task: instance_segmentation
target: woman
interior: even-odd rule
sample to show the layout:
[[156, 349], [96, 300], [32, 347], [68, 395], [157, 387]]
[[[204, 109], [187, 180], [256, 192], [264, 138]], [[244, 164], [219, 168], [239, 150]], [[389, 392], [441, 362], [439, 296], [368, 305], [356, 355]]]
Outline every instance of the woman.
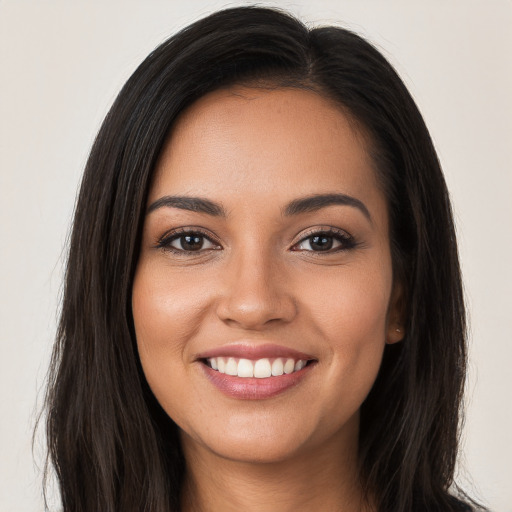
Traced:
[[454, 511], [471, 509], [452, 494], [465, 366], [465, 317], [454, 229], [447, 190], [427, 129], [409, 93], [387, 61], [369, 44], [349, 31], [332, 27], [309, 29], [288, 15], [271, 9], [246, 7], [225, 10], [198, 21], [157, 48], [138, 68], [118, 96], [97, 137], [85, 171], [74, 220], [61, 321], [53, 358], [47, 402], [49, 454], [58, 476], [64, 511], [200, 511], [235, 510]]

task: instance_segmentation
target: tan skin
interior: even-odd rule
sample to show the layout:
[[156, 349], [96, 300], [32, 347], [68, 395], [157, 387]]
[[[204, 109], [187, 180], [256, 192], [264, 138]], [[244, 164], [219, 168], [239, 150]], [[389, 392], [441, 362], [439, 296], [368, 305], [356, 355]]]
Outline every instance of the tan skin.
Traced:
[[[180, 428], [187, 469], [183, 498], [183, 511], [319, 511], [328, 512], [374, 510], [371, 503], [364, 505], [356, 468], [360, 407], [376, 379], [385, 344], [400, 341], [403, 335], [398, 306], [401, 293], [393, 281], [386, 199], [377, 182], [364, 138], [339, 107], [312, 91], [293, 89], [253, 89], [240, 86], [214, 92], [199, 100], [180, 116], [158, 162], [147, 206], [166, 196], [194, 196], [208, 199], [224, 207], [226, 217], [169, 206], [154, 207], [146, 216], [141, 249], [133, 289], [132, 305], [139, 353], [147, 381], [163, 408]], [[204, 376], [204, 361], [196, 359], [201, 352], [234, 343], [242, 338], [255, 346], [269, 341], [313, 355], [316, 363], [298, 384], [268, 399], [248, 400], [226, 396]], [[333, 204], [294, 215], [282, 213], [290, 201], [310, 195], [340, 193], [357, 200], [350, 204]], [[196, 246], [184, 245], [183, 232], [194, 232], [200, 231]], [[313, 243], [314, 234], [330, 231], [323, 246]]]

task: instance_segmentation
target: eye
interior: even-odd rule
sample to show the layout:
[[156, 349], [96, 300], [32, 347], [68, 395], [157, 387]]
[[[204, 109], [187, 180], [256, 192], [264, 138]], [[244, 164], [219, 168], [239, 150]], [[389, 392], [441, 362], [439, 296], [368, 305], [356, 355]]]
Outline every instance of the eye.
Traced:
[[296, 244], [292, 250], [299, 250], [313, 252], [327, 252], [332, 253], [353, 248], [356, 244], [352, 236], [341, 230], [336, 230], [331, 228], [326, 230], [318, 231], [313, 232]]
[[185, 253], [200, 252], [204, 250], [212, 250], [219, 249], [219, 245], [215, 243], [204, 233], [198, 230], [194, 230], [178, 229], [166, 234], [158, 241], [157, 247], [176, 253]]

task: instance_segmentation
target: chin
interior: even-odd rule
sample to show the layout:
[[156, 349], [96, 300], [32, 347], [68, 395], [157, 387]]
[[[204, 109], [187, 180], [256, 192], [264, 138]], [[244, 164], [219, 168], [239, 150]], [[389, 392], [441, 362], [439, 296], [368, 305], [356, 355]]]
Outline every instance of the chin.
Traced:
[[357, 445], [357, 436], [359, 424], [359, 412], [343, 422], [342, 428], [329, 421], [311, 421], [311, 417], [277, 418], [267, 416], [262, 418], [234, 416], [226, 423], [202, 432], [189, 429], [182, 431], [182, 441], [185, 451], [190, 447], [194, 450], [200, 447], [211, 454], [226, 459], [243, 463], [267, 464], [284, 462], [324, 450], [331, 452], [348, 444], [352, 446]]
[[[303, 449], [306, 440], [299, 437], [284, 436], [277, 433], [259, 433], [246, 433], [242, 436], [237, 433], [232, 435], [226, 434], [220, 436], [213, 439], [194, 439], [209, 452], [219, 457], [233, 461], [237, 461], [243, 463], [264, 464], [277, 463], [295, 458]], [[182, 440], [186, 447], [188, 435], [183, 433]]]

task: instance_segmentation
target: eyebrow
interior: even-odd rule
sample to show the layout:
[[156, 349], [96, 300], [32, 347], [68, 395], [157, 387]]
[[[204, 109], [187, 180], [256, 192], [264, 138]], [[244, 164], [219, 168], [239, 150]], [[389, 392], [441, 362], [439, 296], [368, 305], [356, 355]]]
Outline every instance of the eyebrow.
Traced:
[[[308, 212], [318, 211], [323, 208], [334, 205], [340, 205], [353, 207], [359, 209], [371, 223], [372, 219], [368, 209], [362, 201], [346, 194], [338, 193], [331, 193], [329, 194], [316, 194], [293, 200], [286, 205], [282, 212], [285, 217], [293, 216]], [[164, 196], [152, 203], [147, 210], [147, 214], [163, 207], [168, 207], [181, 209], [206, 214], [217, 217], [228, 217], [227, 213], [222, 205], [205, 198], [188, 196]]]
[[325, 207], [333, 205], [341, 205], [353, 207], [359, 209], [371, 223], [372, 219], [369, 210], [362, 201], [346, 194], [338, 193], [332, 193], [330, 194], [318, 194], [296, 199], [292, 201], [285, 207], [284, 214], [286, 216], [296, 215], [307, 212], [316, 211]]
[[164, 196], [152, 203], [147, 210], [147, 214], [148, 214], [162, 207], [168, 207], [181, 209], [200, 213], [204, 213], [213, 216], [227, 217], [227, 214], [224, 208], [219, 204], [205, 198], [186, 196]]

